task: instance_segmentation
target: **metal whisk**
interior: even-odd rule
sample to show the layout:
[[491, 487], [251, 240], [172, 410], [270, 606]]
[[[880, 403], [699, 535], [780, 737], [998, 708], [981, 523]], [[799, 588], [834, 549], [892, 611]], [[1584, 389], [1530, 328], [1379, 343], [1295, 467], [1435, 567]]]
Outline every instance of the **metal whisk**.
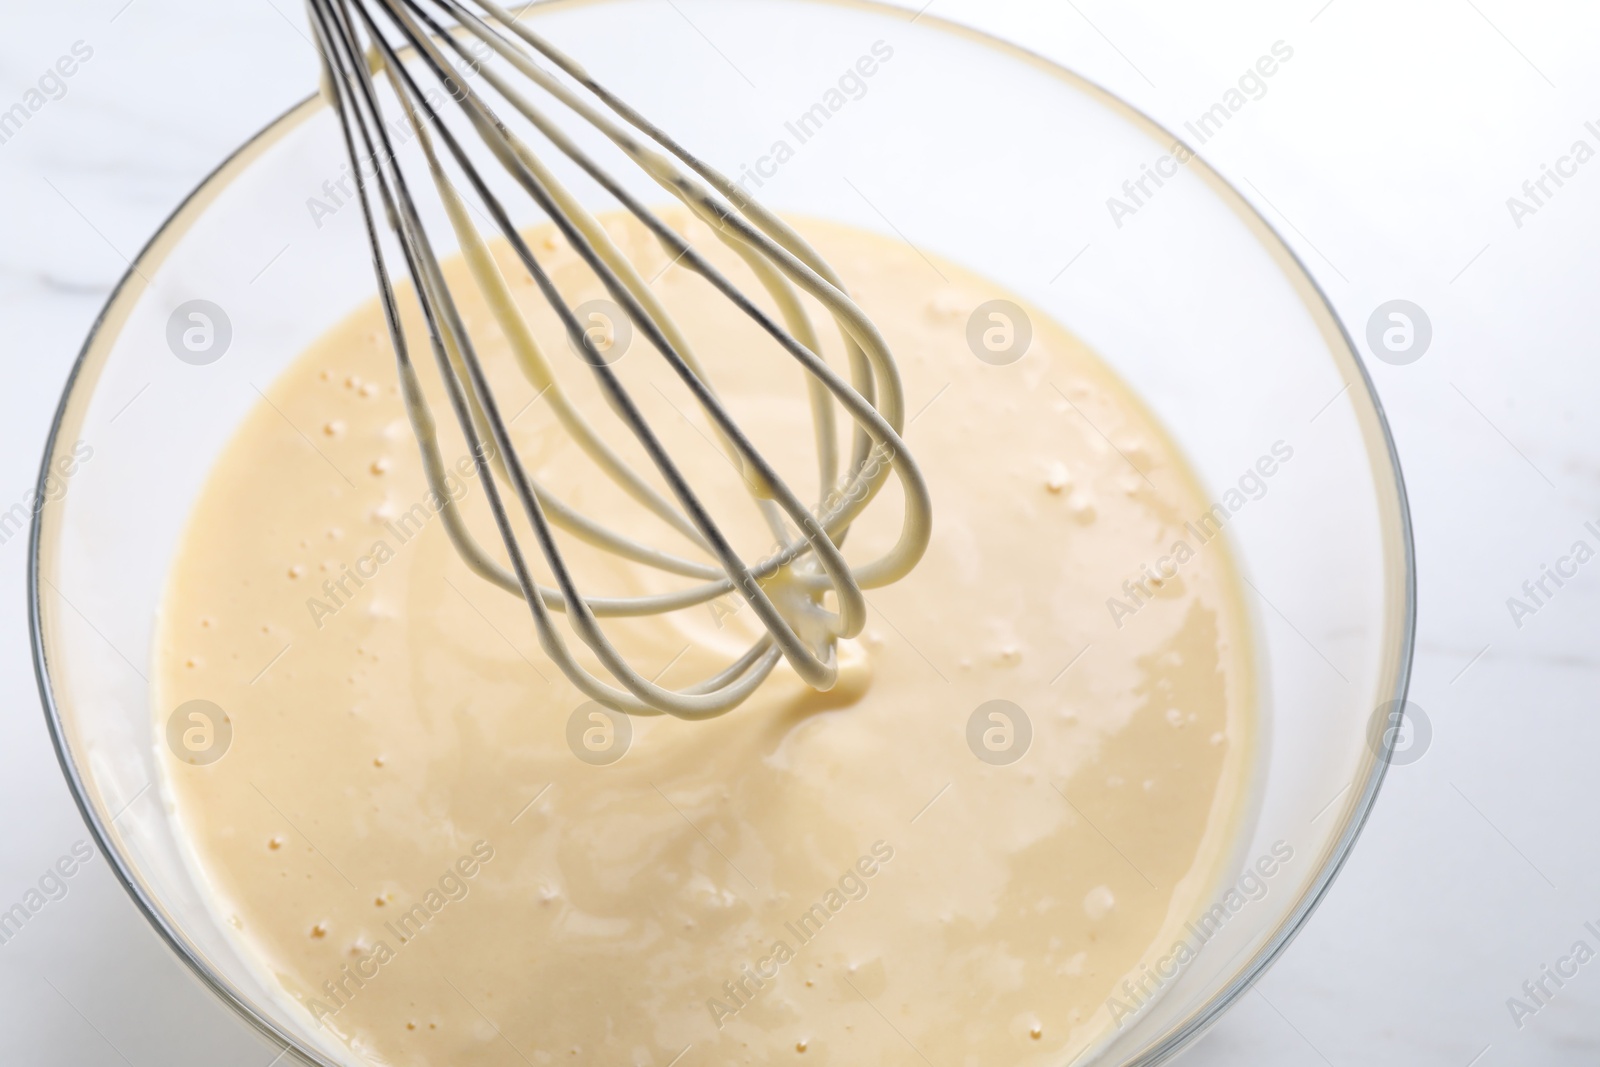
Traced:
[[[430, 485], [442, 501], [447, 535], [475, 574], [527, 601], [544, 651], [586, 696], [625, 713], [704, 719], [725, 713], [747, 699], [783, 657], [809, 686], [826, 691], [838, 678], [837, 641], [859, 635], [867, 619], [864, 591], [900, 580], [920, 561], [931, 536], [931, 506], [925, 480], [903, 443], [904, 399], [896, 364], [881, 334], [845, 292], [843, 281], [795, 231], [593, 79], [576, 62], [489, 0], [307, 0], [326, 78], [355, 176], [404, 399]], [[469, 64], [494, 95], [642, 223], [673, 261], [698, 274], [805, 370], [822, 494], [809, 509], [757, 449], [718, 398], [691, 345], [605, 230], [451, 62]], [[611, 298], [694, 396], [774, 535], [776, 550], [754, 562], [740, 557], [516, 227], [444, 117], [453, 107], [604, 285]], [[397, 155], [385, 104], [412, 130], [472, 276], [525, 374], [582, 452], [639, 506], [678, 534], [694, 552], [682, 556], [653, 548], [577, 513], [532, 477], [514, 449], [499, 404], [453, 297]], [[684, 689], [666, 689], [638, 674], [607, 637], [598, 619], [662, 615], [707, 603], [734, 591], [767, 631], [720, 672]], [[619, 457], [564, 395], [558, 372], [537, 345], [472, 217], [457, 181], [464, 182], [555, 313], [614, 413], [643, 449], [667, 491], [665, 496]], [[436, 425], [407, 346], [379, 219], [384, 218], [416, 292], [446, 395], [467, 443], [511, 567], [502, 567], [473, 538], [448, 492]], [[533, 89], [597, 131], [698, 218], [749, 267], [780, 312], [777, 322], [601, 167], [527, 93]], [[556, 531], [695, 584], [663, 595], [609, 598], [582, 595], [557, 540]], [[884, 555], [852, 567], [839, 546], [893, 472], [901, 482], [905, 503], [899, 539]], [[826, 364], [800, 292], [818, 301], [841, 330], [849, 362], [849, 381]], [[507, 512], [503, 487], [519, 502], [555, 585], [539, 585]], [[597, 677], [575, 659], [552, 614], [561, 612], [610, 677]], [[835, 408], [853, 420], [850, 459], [840, 475]], [[512, 75], [479, 63], [489, 52], [503, 60]]]

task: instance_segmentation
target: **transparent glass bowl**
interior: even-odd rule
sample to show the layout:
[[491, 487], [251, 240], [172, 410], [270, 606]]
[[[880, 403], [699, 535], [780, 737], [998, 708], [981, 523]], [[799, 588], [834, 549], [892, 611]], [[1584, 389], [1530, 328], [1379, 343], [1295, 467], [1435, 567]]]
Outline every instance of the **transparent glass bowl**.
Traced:
[[[1236, 191], [1198, 159], [1176, 164], [1173, 136], [1094, 85], [1018, 48], [924, 16], [867, 3], [599, 0], [535, 5], [525, 17], [583, 59], [597, 76], [780, 211], [829, 218], [897, 236], [1018, 291], [1091, 344], [1162, 419], [1215, 500], [1246, 494], [1225, 528], [1253, 597], [1264, 735], [1255, 809], [1234, 854], [1242, 902], [1218, 895], [1227, 916], [1193, 961], [1161, 977], [1159, 995], [1081, 1063], [1158, 1064], [1190, 1044], [1263, 972], [1303, 925], [1347, 857], [1376, 796], [1394, 741], [1388, 712], [1404, 700], [1415, 622], [1413, 566], [1406, 499], [1387, 424], [1351, 341], [1300, 262]], [[62, 764], [88, 822], [138, 907], [199, 977], [245, 1018], [313, 1064], [356, 1062], [259, 977], [208, 905], [160, 782], [148, 682], [153, 620], [182, 525], [216, 455], [263, 387], [313, 340], [374, 294], [359, 208], [341, 206], [342, 148], [331, 112], [315, 97], [291, 110], [222, 165], [183, 205], [139, 257], [105, 309], [75, 368], [50, 437], [33, 531], [30, 595], [39, 684]], [[176, 312], [197, 299], [223, 309], [230, 333], [223, 357], [206, 364], [178, 358], [168, 333]], [[1281, 441], [1295, 454], [1259, 496], [1247, 473]], [[1106, 201], [1153, 169], [1137, 212], [1114, 219]], [[1297, 858], [1264, 878], [1247, 871], [1284, 843]], [[598, 208], [610, 207], [590, 183], [575, 184]]]

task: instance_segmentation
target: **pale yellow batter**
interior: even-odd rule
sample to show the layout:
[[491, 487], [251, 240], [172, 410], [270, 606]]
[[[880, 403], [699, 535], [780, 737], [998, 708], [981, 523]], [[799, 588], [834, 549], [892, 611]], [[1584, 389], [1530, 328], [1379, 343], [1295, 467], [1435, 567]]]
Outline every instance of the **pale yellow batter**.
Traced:
[[[364, 308], [288, 368], [246, 420], [200, 496], [170, 579], [156, 650], [155, 696], [163, 752], [171, 710], [203, 698], [228, 714], [232, 746], [217, 763], [169, 758], [168, 788], [220, 911], [287, 998], [367, 1063], [445, 1067], [533, 1064], [1061, 1064], [1108, 1032], [1107, 997], [1161, 952], [1221, 879], [1250, 781], [1254, 709], [1247, 625], [1224, 544], [1212, 542], [1119, 627], [1106, 607], [1207, 503], [1152, 417], [1083, 345], [1035, 311], [1031, 350], [1009, 367], [977, 360], [966, 340], [972, 310], [1007, 293], [891, 239], [812, 222], [802, 226], [892, 344], [916, 416], [905, 436], [933, 487], [936, 529], [928, 555], [907, 580], [869, 595], [874, 617], [834, 692], [815, 695], [782, 667], [748, 705], [709, 723], [632, 719], [631, 749], [607, 767], [580, 761], [568, 743], [569, 718], [585, 702], [539, 651], [526, 605], [471, 575], [451, 548], [423, 479], [377, 307]], [[762, 448], [816, 498], [803, 380], [753, 329], [631, 227], [607, 221], [698, 346], [716, 385]], [[682, 550], [582, 460], [515, 372], [487, 310], [467, 300], [466, 318], [502, 377], [503, 405], [537, 475], [572, 504], [637, 536]], [[637, 337], [617, 369], [753, 557], [770, 542], [735, 476], [659, 357]], [[730, 600], [670, 618], [606, 623], [633, 661], [672, 684], [709, 674], [750, 640], [749, 613]], [[968, 719], [993, 699], [1022, 708], [1033, 737], [1020, 761], [995, 766], [968, 748]], [[572, 554], [593, 595], [666, 590], [680, 583], [575, 547]], [[532, 310], [534, 328], [599, 426], [608, 418], [546, 309]], [[846, 542], [851, 558], [879, 552], [898, 533], [899, 503], [892, 485]], [[542, 231], [532, 241], [575, 304], [604, 295], [567, 248]], [[483, 544], [497, 546], [475, 476], [453, 483]], [[749, 291], [757, 290], [697, 224], [684, 230]], [[501, 262], [531, 310], [538, 295], [504, 249]], [[473, 291], [458, 262], [448, 268], [458, 294]], [[418, 362], [430, 359], [412, 308]], [[447, 456], [463, 456], [459, 435], [445, 433]]]

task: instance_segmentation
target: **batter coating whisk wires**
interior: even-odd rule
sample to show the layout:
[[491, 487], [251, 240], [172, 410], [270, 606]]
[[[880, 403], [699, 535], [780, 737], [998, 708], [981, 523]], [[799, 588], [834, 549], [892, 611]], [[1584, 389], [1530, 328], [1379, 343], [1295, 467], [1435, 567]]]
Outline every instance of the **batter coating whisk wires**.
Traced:
[[[837, 643], [860, 634], [867, 617], [864, 591], [899, 581], [918, 564], [931, 538], [931, 503], [925, 480], [902, 440], [906, 408], [899, 375], [885, 339], [845, 291], [842, 279], [792, 228], [591, 78], [575, 61], [489, 0], [308, 0], [327, 85], [354, 170], [403, 395], [430, 484], [445, 502], [444, 525], [461, 558], [478, 576], [527, 601], [544, 651], [586, 696], [621, 711], [699, 719], [725, 714], [749, 696], [783, 658], [810, 687], [826, 691], [838, 677]], [[644, 226], [674, 263], [699, 274], [806, 374], [821, 494], [808, 506], [752, 442], [719, 397], [690, 341], [600, 223], [456, 65], [468, 63], [507, 113], [517, 115]], [[698, 404], [775, 538], [776, 550], [760, 560], [741, 557], [517, 227], [474, 156], [484, 149], [549, 219]], [[524, 374], [583, 453], [642, 510], [675, 531], [689, 551], [666, 552], [588, 518], [543, 487], [518, 454], [478, 350], [458, 310], [390, 134], [395, 117], [411, 129], [468, 268]], [[638, 673], [607, 638], [600, 619], [662, 615], [707, 603], [732, 592], [747, 604], [766, 631], [721, 671], [681, 690], [662, 687]], [[510, 566], [501, 565], [474, 538], [447, 492], [437, 426], [408, 347], [390, 265], [396, 247], [415, 290], [445, 393], [472, 454]], [[538, 344], [472, 216], [490, 219], [555, 314], [614, 414], [642, 449], [665, 493], [621, 457], [570, 401], [556, 367]], [[749, 268], [779, 312], [770, 316], [605, 169], [528, 94], [533, 89], [593, 129], [707, 225]], [[556, 530], [592, 546], [693, 583], [682, 590], [650, 596], [585, 596], [557, 541]], [[840, 550], [853, 522], [875, 501], [892, 473], [900, 481], [905, 509], [897, 541], [879, 557], [852, 566]], [[847, 354], [848, 380], [826, 363], [801, 294], [819, 303], [840, 329]], [[506, 491], [519, 504], [555, 586], [539, 584], [507, 508]], [[603, 668], [598, 675], [579, 662], [554, 619], [560, 613]], [[842, 471], [837, 441], [839, 410], [854, 424]]]

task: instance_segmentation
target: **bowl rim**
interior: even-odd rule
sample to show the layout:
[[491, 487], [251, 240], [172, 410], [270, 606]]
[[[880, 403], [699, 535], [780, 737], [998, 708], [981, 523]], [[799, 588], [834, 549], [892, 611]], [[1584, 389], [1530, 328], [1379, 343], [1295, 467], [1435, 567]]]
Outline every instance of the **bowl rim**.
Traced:
[[[91, 802], [53, 687], [45, 641], [41, 594], [44, 508], [35, 508], [30, 520], [26, 583], [28, 623], [33, 666], [51, 742], [74, 801], [102, 855], [140, 913], [203, 985], [264, 1037], [319, 1067], [341, 1067], [290, 1034], [211, 968], [146, 889], [113, 840], [108, 823]], [[1387, 460], [1395, 491], [1392, 520], [1401, 564], [1391, 691], [1395, 707], [1405, 707], [1412, 672], [1417, 620], [1417, 580], [1414, 532], [1405, 480], [1390, 422], [1369, 370], [1347, 326], [1311, 270], [1262, 212], [1199, 151], [1189, 146], [1195, 171], [1272, 244], [1269, 251], [1285, 257], [1335, 329], [1349, 356], [1360, 385], [1383, 444], [1382, 458]], [[1170, 1028], [1124, 1067], [1151, 1067], [1168, 1062], [1193, 1044], [1260, 980], [1299, 935], [1343, 871], [1373, 811], [1396, 748], [1393, 731], [1384, 733], [1380, 751], [1371, 751], [1359, 791], [1350, 801], [1341, 832], [1329, 845], [1322, 866], [1278, 927], [1223, 987]], [[327, 105], [321, 90], [312, 92], [271, 119], [207, 173], [171, 211], [131, 261], [94, 320], [71, 367], [49, 426], [35, 489], [43, 501], [53, 458], [88, 360], [134, 281], [145, 277], [141, 268], [162, 258], [164, 243], [182, 236], [190, 214], [223, 185], [218, 185]], [[920, 22], [1026, 62], [1096, 95], [1159, 140], [1188, 144], [1153, 117], [1082, 73], [1020, 44], [922, 10], [916, 12], [886, 0], [800, 0], [805, 3], [865, 10], [883, 16]], [[616, 0], [532, 0], [514, 7], [520, 11], [594, 6]], [[1074, 1063], [1103, 1049], [1103, 1041], [1086, 1049]]]

